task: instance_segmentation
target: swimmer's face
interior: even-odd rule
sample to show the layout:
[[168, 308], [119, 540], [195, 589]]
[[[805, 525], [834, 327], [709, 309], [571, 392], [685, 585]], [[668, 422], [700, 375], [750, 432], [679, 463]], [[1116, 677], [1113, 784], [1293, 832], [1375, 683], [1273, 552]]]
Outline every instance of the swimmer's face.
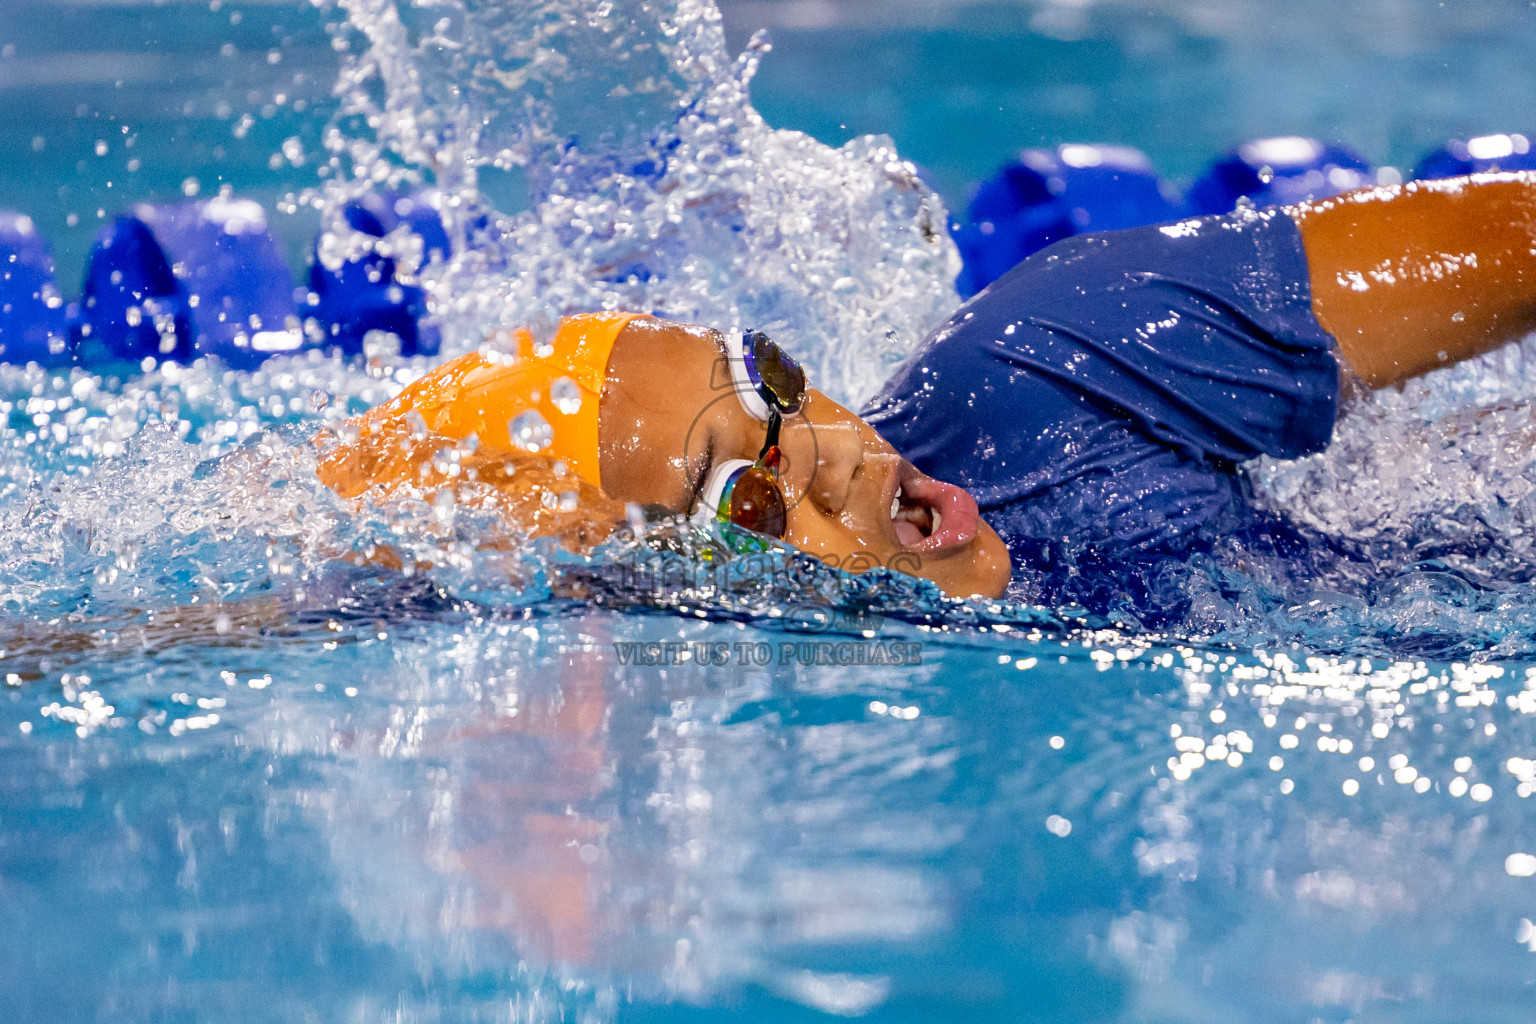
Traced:
[[[788, 508], [786, 542], [853, 571], [883, 565], [932, 580], [951, 596], [1000, 596], [1009, 578], [1009, 557], [998, 535], [977, 516], [974, 501], [960, 489], [934, 480], [912, 468], [868, 423], [812, 388], [800, 412], [785, 419], [780, 443], [785, 459], [781, 476]], [[675, 513], [692, 514], [712, 468], [729, 459], [757, 459], [768, 426], [748, 413], [735, 395], [718, 336], [708, 330], [643, 318], [630, 323], [621, 334], [610, 359], [601, 408], [600, 453], [603, 490], [616, 500], [663, 506]]]

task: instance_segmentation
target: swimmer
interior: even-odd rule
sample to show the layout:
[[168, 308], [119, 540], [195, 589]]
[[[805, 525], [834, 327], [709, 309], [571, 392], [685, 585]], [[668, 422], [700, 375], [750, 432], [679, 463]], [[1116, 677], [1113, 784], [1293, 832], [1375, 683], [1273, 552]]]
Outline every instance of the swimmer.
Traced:
[[[715, 520], [749, 545], [760, 534], [841, 565], [900, 568], [934, 581], [949, 595], [1001, 594], [1009, 576], [1007, 551], [964, 490], [921, 474], [858, 416], [809, 385], [797, 363], [761, 332], [734, 338], [715, 330], [626, 313], [579, 315], [565, 319], [544, 352], [525, 329], [512, 333], [513, 352], [482, 350], [455, 359], [405, 389], [399, 396], [356, 419], [320, 461], [321, 480], [346, 497], [439, 481], [431, 471], [432, 438], [475, 439], [456, 467], [471, 491], [489, 496], [516, 523], [585, 547], [631, 510]], [[564, 492], [580, 514], [572, 529], [543, 498]], [[531, 451], [548, 456], [544, 461], [516, 458]], [[412, 445], [412, 436], [425, 434], [424, 451]]]
[[964, 305], [926, 341], [859, 416], [809, 386], [796, 363], [760, 332], [739, 336], [629, 313], [574, 317], [541, 349], [527, 332], [517, 333], [515, 359], [486, 350], [450, 362], [356, 421], [320, 463], [323, 480], [346, 496], [397, 484], [413, 471], [382, 439], [424, 433], [472, 443], [472, 462], [494, 476], [500, 459], [533, 449], [543, 452], [576, 481], [563, 486], [595, 512], [576, 539], [591, 539], [626, 506], [718, 521], [743, 536], [764, 535], [841, 564], [887, 564], [934, 581], [949, 595], [1001, 595], [1013, 572], [1036, 574], [1094, 564], [1122, 568], [1191, 553], [1263, 516], [1250, 502], [1238, 466], [1262, 454], [1291, 459], [1324, 449], [1347, 390], [1394, 386], [1416, 375], [1481, 353], [1536, 328], [1536, 176], [1489, 175], [1359, 190], [1324, 201], [1070, 238], [1032, 256]]

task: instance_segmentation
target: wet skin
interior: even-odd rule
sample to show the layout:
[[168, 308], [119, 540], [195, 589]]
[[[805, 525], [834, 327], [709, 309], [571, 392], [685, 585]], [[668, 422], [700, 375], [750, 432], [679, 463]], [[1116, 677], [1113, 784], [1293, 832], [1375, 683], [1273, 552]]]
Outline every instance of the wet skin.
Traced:
[[1298, 224], [1308, 259], [1313, 309], [1320, 323], [1337, 339], [1345, 367], [1370, 388], [1394, 385], [1432, 369], [1467, 359], [1536, 328], [1536, 174], [1522, 171], [1363, 189], [1285, 209]]
[[[853, 571], [883, 565], [934, 581], [950, 596], [1000, 596], [1009, 579], [1009, 558], [1002, 540], [976, 514], [974, 502], [963, 491], [920, 474], [871, 427], [847, 409], [811, 387], [802, 410], [785, 421], [780, 443], [785, 459], [782, 479], [789, 507], [787, 543]], [[614, 499], [691, 514], [710, 467], [729, 459], [756, 459], [766, 437], [766, 425], [749, 414], [736, 397], [717, 334], [707, 329], [647, 318], [632, 321], [620, 335], [609, 362], [601, 408], [599, 452], [603, 491]]]

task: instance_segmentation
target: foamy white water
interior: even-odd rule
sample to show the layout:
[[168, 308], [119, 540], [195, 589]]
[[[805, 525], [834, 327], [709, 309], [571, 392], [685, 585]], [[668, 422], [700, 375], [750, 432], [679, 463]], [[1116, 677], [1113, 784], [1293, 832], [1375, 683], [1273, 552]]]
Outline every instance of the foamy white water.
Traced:
[[[853, 404], [872, 394], [893, 368], [958, 302], [952, 283], [959, 266], [942, 204], [884, 137], [859, 138], [838, 149], [766, 124], [750, 104], [749, 83], [768, 46], [759, 40], [740, 56], [727, 53], [718, 10], [710, 0], [522, 4], [461, 0], [421, 8], [388, 0], [340, 0], [352, 49], [341, 76], [344, 113], [330, 139], [340, 183], [321, 200], [331, 205], [380, 182], [432, 182], [446, 193], [445, 211], [464, 249], [446, 266], [425, 269], [424, 276], [453, 352], [476, 346], [490, 327], [549, 323], [562, 314], [597, 309], [637, 309], [727, 329], [753, 327], [769, 332], [804, 360], [816, 386]], [[514, 169], [526, 179], [532, 205], [525, 211], [496, 211], [477, 188], [481, 175]]]

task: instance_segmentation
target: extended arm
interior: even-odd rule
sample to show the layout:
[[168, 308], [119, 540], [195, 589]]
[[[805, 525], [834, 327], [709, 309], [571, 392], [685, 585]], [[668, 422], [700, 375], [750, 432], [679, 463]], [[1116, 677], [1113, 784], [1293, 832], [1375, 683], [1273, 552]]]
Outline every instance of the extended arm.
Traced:
[[1348, 368], [1373, 388], [1394, 384], [1434, 368], [1474, 356], [1536, 328], [1536, 174], [1500, 174], [1366, 189], [1286, 209], [1299, 225], [1309, 264], [1313, 310], [1324, 328], [1336, 337]]

